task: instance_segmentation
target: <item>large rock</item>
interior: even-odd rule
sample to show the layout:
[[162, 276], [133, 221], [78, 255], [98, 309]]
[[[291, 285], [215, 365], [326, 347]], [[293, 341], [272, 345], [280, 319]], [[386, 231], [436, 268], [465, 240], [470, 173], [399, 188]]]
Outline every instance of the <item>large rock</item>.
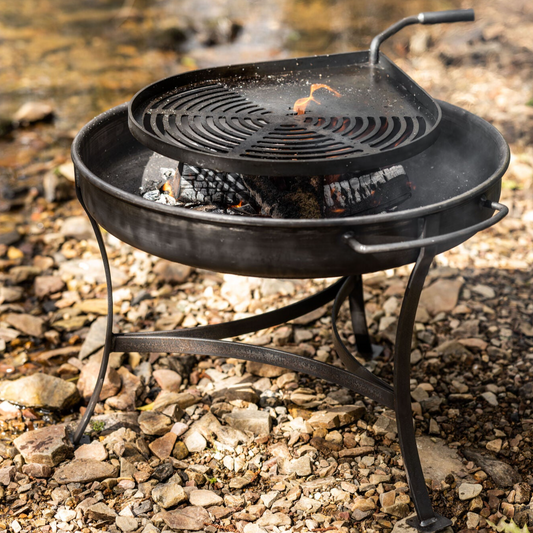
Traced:
[[55, 425], [31, 431], [23, 434], [15, 439], [13, 443], [24, 458], [27, 463], [38, 463], [52, 467], [60, 463], [72, 455], [73, 447], [67, 436], [65, 425]]
[[8, 313], [3, 320], [19, 331], [27, 335], [37, 337], [42, 337], [44, 334], [44, 319], [28, 314], [20, 313]]
[[62, 410], [70, 407], [76, 404], [79, 400], [79, 396], [75, 385], [60, 378], [41, 373], [37, 373], [30, 376], [21, 378], [14, 381], [6, 381], [0, 382], [0, 399], [10, 402], [29, 407], [33, 407]]
[[197, 531], [204, 530], [205, 525], [211, 521], [209, 514], [204, 508], [195, 506], [191, 506], [180, 509], [171, 512], [165, 511], [158, 513], [154, 518], [154, 520], [160, 520], [164, 521], [166, 525], [172, 529], [181, 530], [188, 530]]
[[87, 459], [76, 459], [58, 468], [53, 477], [59, 484], [78, 483], [85, 483], [103, 480], [107, 478], [114, 477], [118, 474], [118, 468], [110, 464], [105, 462]]
[[165, 390], [178, 393], [182, 382], [181, 376], [176, 372], [172, 370], [168, 369], [158, 369], [153, 372], [153, 376], [156, 381], [161, 388]]
[[463, 278], [459, 277], [454, 279], [439, 279], [431, 285], [423, 290], [420, 299], [420, 305], [426, 309], [430, 314], [434, 316], [441, 312], [450, 313], [456, 307], [460, 291], [464, 282]]
[[223, 498], [214, 492], [210, 490], [193, 490], [189, 495], [189, 500], [192, 505], [203, 507], [209, 507], [215, 505], [221, 505], [223, 502]]
[[[97, 382], [100, 369], [100, 362], [96, 361], [89, 361], [81, 370], [77, 386], [81, 396], [83, 397], [85, 401], [88, 401], [94, 390]], [[115, 369], [108, 366], [105, 377], [103, 386], [99, 398], [100, 402], [101, 401], [116, 395], [120, 391], [122, 384], [120, 376]]]
[[422, 465], [425, 479], [429, 479], [438, 484], [444, 481], [448, 474], [457, 474], [465, 471], [464, 466], [455, 449], [450, 449], [442, 439], [431, 438], [427, 436], [422, 436], [417, 438], [417, 445]]
[[512, 487], [513, 485], [522, 481], [521, 475], [511, 466], [488, 455], [483, 455], [476, 451], [466, 448], [461, 452], [467, 459], [472, 461], [479, 467], [489, 475], [498, 487]]

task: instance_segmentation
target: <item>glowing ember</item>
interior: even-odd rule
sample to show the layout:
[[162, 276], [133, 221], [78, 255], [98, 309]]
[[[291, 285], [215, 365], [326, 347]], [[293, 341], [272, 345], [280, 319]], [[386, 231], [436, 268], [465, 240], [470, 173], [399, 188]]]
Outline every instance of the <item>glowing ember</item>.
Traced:
[[309, 97], [298, 99], [295, 103], [293, 108], [294, 112], [300, 115], [304, 114], [306, 110], [307, 105], [312, 101], [319, 105], [322, 104], [313, 97], [314, 92], [319, 89], [325, 89], [332, 93], [337, 97], [341, 97], [341, 94], [327, 85], [325, 84], [312, 84]]

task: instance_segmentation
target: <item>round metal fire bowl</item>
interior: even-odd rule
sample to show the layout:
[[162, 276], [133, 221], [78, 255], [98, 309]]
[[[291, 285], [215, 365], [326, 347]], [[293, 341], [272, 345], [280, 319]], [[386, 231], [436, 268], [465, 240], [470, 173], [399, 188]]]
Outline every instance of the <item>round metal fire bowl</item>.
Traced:
[[[488, 227], [501, 192], [501, 179], [509, 164], [509, 148], [500, 133], [486, 121], [462, 109], [440, 101], [443, 117], [439, 138], [431, 147], [402, 163], [412, 184], [413, 196], [395, 212], [347, 218], [312, 220], [308, 219], [292, 220], [213, 214], [158, 204], [139, 197], [138, 190], [146, 176], [159, 176], [159, 167], [173, 167], [176, 162], [154, 153], [135, 140], [128, 129], [127, 105], [118, 106], [98, 116], [84, 127], [75, 139], [72, 150], [78, 191], [87, 210], [101, 226], [121, 240], [141, 250], [172, 261], [220, 272], [262, 277], [309, 278], [360, 274], [397, 267], [416, 261], [420, 247], [430, 245], [439, 253], [456, 246], [484, 227]], [[498, 218], [505, 214], [500, 208]]]

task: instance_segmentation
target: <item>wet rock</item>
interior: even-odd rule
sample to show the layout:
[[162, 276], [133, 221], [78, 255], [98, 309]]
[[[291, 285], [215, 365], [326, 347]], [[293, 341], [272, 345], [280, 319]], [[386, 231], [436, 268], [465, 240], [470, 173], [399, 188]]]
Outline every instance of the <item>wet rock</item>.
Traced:
[[73, 237], [80, 240], [92, 238], [94, 237], [94, 233], [88, 217], [84, 216], [72, 216], [64, 219], [63, 224], [60, 230], [60, 234], [66, 237]]
[[151, 411], [144, 411], [139, 415], [138, 422], [142, 432], [148, 435], [152, 435], [159, 436], [167, 434], [170, 430], [172, 426], [172, 420], [167, 416], [163, 414]]
[[22, 455], [27, 463], [37, 463], [46, 465], [52, 467], [60, 463], [72, 455], [73, 449], [72, 445], [66, 434], [66, 425], [56, 425], [34, 430], [23, 434], [15, 439], [13, 443]]
[[150, 450], [161, 460], [167, 459], [172, 453], [174, 446], [176, 442], [177, 438], [176, 434], [172, 432], [168, 432], [167, 434], [155, 440], [151, 443], [149, 445]]
[[91, 325], [89, 331], [81, 348], [79, 355], [79, 359], [82, 360], [104, 346], [107, 326], [107, 317], [98, 317]]
[[341, 427], [355, 422], [362, 417], [366, 409], [361, 406], [352, 406], [344, 405], [342, 406], [334, 407], [324, 411], [319, 411], [315, 413], [309, 418], [308, 422], [313, 429], [332, 429]]
[[481, 492], [483, 487], [479, 484], [463, 483], [458, 487], [458, 495], [460, 500], [470, 500], [478, 496]]
[[272, 426], [272, 420], [268, 412], [263, 411], [247, 410], [236, 410], [229, 414], [225, 415], [224, 419], [229, 426], [242, 431], [251, 431], [255, 436], [266, 435], [270, 433]]
[[41, 373], [37, 373], [30, 376], [21, 378], [17, 380], [0, 382], [0, 399], [29, 407], [33, 407], [62, 410], [70, 407], [76, 404], [79, 400], [79, 396], [75, 385], [60, 378]]
[[460, 291], [464, 283], [463, 279], [459, 277], [454, 279], [439, 279], [431, 285], [423, 290], [420, 299], [420, 305], [426, 309], [433, 317], [441, 312], [450, 313], [456, 307]]
[[196, 531], [203, 530], [206, 524], [210, 522], [209, 513], [204, 508], [200, 507], [191, 506], [173, 511], [163, 511], [154, 516], [154, 520], [160, 520], [164, 521], [166, 525], [172, 529], [181, 530], [187, 530]]
[[[100, 369], [100, 362], [96, 361], [90, 361], [84, 365], [80, 373], [77, 387], [80, 394], [85, 401], [88, 401], [94, 390], [97, 382]], [[103, 386], [99, 398], [100, 402], [101, 401], [116, 395], [120, 391], [122, 384], [120, 376], [114, 368], [108, 366], [105, 377]]]
[[193, 270], [191, 267], [161, 259], [156, 264], [153, 268], [153, 272], [157, 275], [159, 279], [166, 282], [179, 284], [185, 282], [189, 277]]
[[209, 490], [193, 490], [189, 495], [189, 501], [191, 505], [203, 507], [209, 507], [215, 505], [221, 505], [224, 499], [214, 492]]
[[87, 459], [76, 459], [58, 468], [54, 474], [53, 478], [60, 484], [77, 483], [86, 483], [94, 481], [100, 481], [109, 478], [115, 477], [118, 473], [118, 468], [108, 463]]
[[61, 291], [65, 285], [62, 279], [58, 276], [54, 276], [37, 276], [34, 281], [34, 289], [35, 295], [39, 298]]
[[156, 381], [161, 388], [168, 391], [175, 392], [179, 392], [180, 387], [182, 382], [182, 377], [176, 372], [172, 370], [168, 369], [158, 369], [153, 372], [153, 376]]
[[101, 521], [106, 522], [111, 522], [115, 521], [117, 515], [116, 512], [103, 502], [99, 502], [87, 508], [86, 513], [86, 517], [91, 520]]
[[142, 387], [142, 384], [140, 378], [130, 372], [124, 367], [120, 367], [117, 372], [121, 381], [121, 389], [118, 395], [107, 399], [106, 404], [114, 409], [122, 411], [131, 411], [135, 410], [136, 402], [136, 398]]
[[174, 482], [170, 482], [165, 484], [161, 483], [155, 486], [152, 491], [152, 498], [156, 503], [165, 509], [175, 506], [187, 500], [188, 498], [187, 494], [182, 486]]
[[16, 112], [13, 117], [14, 121], [21, 124], [28, 124], [46, 120], [50, 118], [53, 114], [53, 110], [52, 106], [44, 102], [30, 101], [22, 105]]
[[108, 454], [106, 448], [100, 441], [94, 441], [89, 444], [85, 444], [81, 446], [75, 450], [74, 455], [76, 459], [86, 459], [98, 461], [104, 461], [108, 458]]
[[41, 338], [44, 334], [44, 324], [45, 322], [42, 318], [28, 314], [20, 313], [8, 313], [4, 318], [5, 321], [19, 331], [27, 335]]

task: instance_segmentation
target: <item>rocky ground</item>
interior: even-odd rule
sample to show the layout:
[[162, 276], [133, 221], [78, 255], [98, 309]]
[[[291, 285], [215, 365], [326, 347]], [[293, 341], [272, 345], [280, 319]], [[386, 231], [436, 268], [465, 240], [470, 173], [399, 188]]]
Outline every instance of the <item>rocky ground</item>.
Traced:
[[[273, 367], [234, 360], [154, 353], [114, 353], [97, 409], [81, 446], [75, 449], [69, 439], [94, 386], [104, 341], [106, 306], [103, 270], [91, 227], [73, 196], [73, 169], [68, 160], [69, 134], [52, 136], [50, 126], [31, 123], [28, 112], [43, 118], [52, 110], [35, 107], [21, 111], [7, 145], [17, 150], [16, 166], [0, 208], [0, 529], [15, 532], [136, 532], [191, 531], [255, 533], [293, 531], [385, 532], [401, 528], [403, 519], [414, 511], [399, 449], [394, 415], [373, 402], [323, 381]], [[435, 260], [417, 315], [412, 355], [412, 399], [420, 451], [431, 496], [438, 511], [454, 520], [454, 531], [485, 530], [505, 517], [533, 527], [531, 488], [533, 484], [533, 285], [533, 167], [532, 46], [533, 14], [530, 4], [486, 2], [477, 6], [480, 20], [467, 35], [455, 28], [419, 29], [396, 51], [401, 65], [433, 95], [466, 107], [494, 123], [510, 142], [513, 154], [502, 197], [512, 212], [504, 221]], [[115, 331], [163, 330], [217, 323], [280, 307], [326, 287], [330, 280], [263, 280], [218, 274], [169, 263], [105, 236], [114, 276]], [[386, 347], [383, 356], [367, 366], [386, 380], [392, 376], [392, 343], [409, 267], [364, 276], [367, 315], [373, 339]], [[300, 320], [238, 339], [244, 342], [276, 347], [340, 366], [332, 344], [329, 306]], [[349, 347], [355, 345], [347, 306], [339, 318], [339, 328]]]

